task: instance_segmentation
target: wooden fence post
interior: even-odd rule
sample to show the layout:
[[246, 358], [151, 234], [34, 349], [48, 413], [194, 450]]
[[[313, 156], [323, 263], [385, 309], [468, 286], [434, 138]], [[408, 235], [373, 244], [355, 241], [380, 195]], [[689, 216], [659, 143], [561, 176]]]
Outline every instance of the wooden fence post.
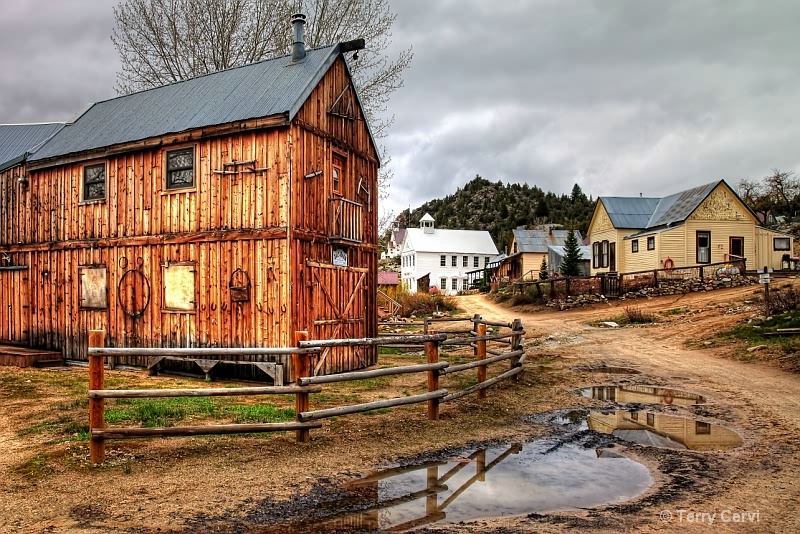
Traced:
[[[512, 341], [511, 350], [516, 351], [523, 348], [522, 336], [518, 334], [512, 335]], [[517, 318], [512, 322], [512, 331], [519, 332], [523, 330], [523, 325], [521, 319]], [[510, 364], [512, 369], [519, 365], [520, 356], [515, 356], [510, 359]], [[513, 376], [515, 382], [518, 382], [522, 373], [522, 371]]]
[[[311, 375], [310, 355], [306, 354], [292, 354], [295, 379], [296, 384], [298, 379], [303, 377], [307, 377]], [[296, 393], [296, 400], [295, 404], [296, 414], [296, 420], [301, 423], [300, 414], [309, 410], [309, 393], [303, 393]], [[297, 442], [308, 442], [310, 439], [310, 431], [306, 429], [295, 430]], [[301, 341], [307, 341], [310, 337], [308, 331], [295, 331], [295, 343], [298, 348]]]
[[[487, 343], [485, 339], [477, 341], [477, 360], [485, 360], [486, 356], [486, 347]], [[486, 379], [487, 365], [481, 365], [477, 367], [477, 379], [478, 383], [483, 383]], [[477, 333], [479, 337], [485, 337], [487, 329], [485, 324], [478, 324], [477, 329]], [[482, 389], [478, 391], [478, 399], [486, 399], [486, 389]]]
[[[92, 436], [92, 430], [104, 428], [104, 399], [89, 398], [90, 459], [92, 465], [102, 464], [105, 459], [105, 443], [103, 438]], [[89, 390], [104, 390], [104, 356], [89, 354]], [[102, 348], [105, 344], [105, 330], [90, 330], [89, 335], [89, 347], [96, 348]]]
[[653, 287], [656, 289], [660, 288], [659, 287], [658, 273], [658, 269], [654, 269], [653, 271], [654, 279]]
[[[439, 341], [425, 341], [425, 350], [427, 357], [428, 363], [439, 363]], [[427, 412], [429, 420], [439, 420], [439, 398], [435, 399], [429, 399], [427, 402]], [[428, 392], [433, 392], [439, 389], [439, 370], [428, 370]], [[436, 334], [436, 331], [430, 331], [429, 334]]]

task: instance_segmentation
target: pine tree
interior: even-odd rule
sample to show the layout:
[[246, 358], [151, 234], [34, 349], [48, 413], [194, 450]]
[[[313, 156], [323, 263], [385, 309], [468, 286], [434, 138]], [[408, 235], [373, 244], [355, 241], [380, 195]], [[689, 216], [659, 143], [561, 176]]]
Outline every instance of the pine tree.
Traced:
[[565, 276], [579, 276], [581, 273], [580, 265], [581, 257], [580, 246], [574, 230], [570, 229], [569, 233], [565, 241], [565, 251], [564, 258], [560, 266], [560, 273]]
[[539, 279], [541, 280], [545, 280], [549, 279], [549, 273], [547, 261], [547, 257], [545, 256], [544, 256], [541, 263], [539, 275]]

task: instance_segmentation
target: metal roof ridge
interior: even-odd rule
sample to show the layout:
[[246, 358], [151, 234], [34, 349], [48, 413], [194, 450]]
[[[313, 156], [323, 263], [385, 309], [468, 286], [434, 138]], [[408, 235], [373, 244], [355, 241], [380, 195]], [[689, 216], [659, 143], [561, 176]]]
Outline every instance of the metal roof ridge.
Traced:
[[[268, 62], [275, 61], [286, 58], [291, 58], [291, 53], [276, 57], [263, 59], [249, 63], [199, 75], [184, 79], [178, 80], [154, 87], [144, 89], [130, 93], [120, 95], [93, 103], [89, 107], [99, 104], [109, 102], [134, 95], [142, 94], [151, 91], [180, 84], [226, 72], [228, 72]], [[338, 43], [309, 49], [308, 51], [317, 51], [326, 48], [331, 48], [338, 47]], [[294, 62], [293, 64], [301, 64], [305, 62]]]

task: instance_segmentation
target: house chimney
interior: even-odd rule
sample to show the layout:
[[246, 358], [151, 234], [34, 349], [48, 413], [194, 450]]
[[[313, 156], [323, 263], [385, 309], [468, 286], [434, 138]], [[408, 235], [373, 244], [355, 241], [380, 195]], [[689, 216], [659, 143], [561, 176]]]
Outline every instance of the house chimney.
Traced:
[[302, 60], [306, 57], [306, 53], [304, 39], [304, 26], [306, 22], [306, 15], [298, 13], [291, 16], [291, 22], [294, 28], [294, 41], [292, 51], [292, 61], [295, 62]]

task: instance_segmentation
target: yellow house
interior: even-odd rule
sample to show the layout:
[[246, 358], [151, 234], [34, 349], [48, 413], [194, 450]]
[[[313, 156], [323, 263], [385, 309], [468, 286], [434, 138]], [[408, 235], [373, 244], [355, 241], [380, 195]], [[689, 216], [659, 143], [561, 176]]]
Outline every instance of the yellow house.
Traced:
[[784, 257], [792, 254], [792, 235], [760, 227], [756, 216], [723, 179], [662, 198], [624, 197], [599, 197], [589, 226], [588, 233], [592, 254], [592, 274], [612, 271], [629, 272], [727, 262], [745, 259], [748, 270], [766, 266], [780, 270]]

